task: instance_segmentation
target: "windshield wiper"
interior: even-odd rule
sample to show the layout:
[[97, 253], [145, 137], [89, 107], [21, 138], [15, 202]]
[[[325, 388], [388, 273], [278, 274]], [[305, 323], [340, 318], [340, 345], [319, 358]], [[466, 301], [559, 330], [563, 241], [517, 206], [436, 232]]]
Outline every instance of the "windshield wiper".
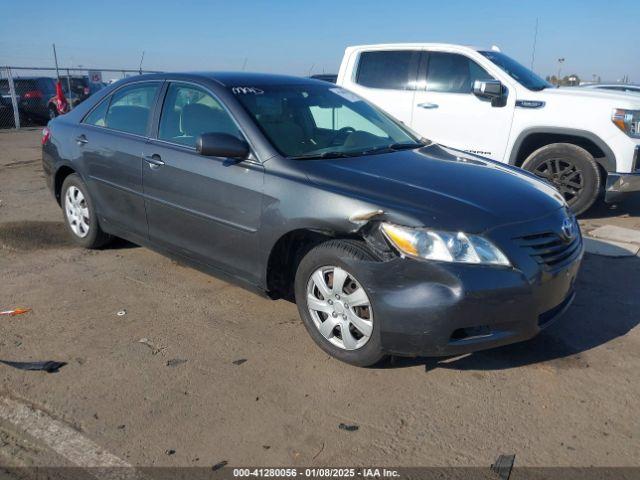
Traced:
[[296, 160], [303, 159], [323, 159], [338, 158], [353, 157], [354, 155], [353, 153], [349, 153], [336, 151], [330, 151], [326, 152], [306, 154], [298, 156], [292, 156], [288, 158]]
[[296, 160], [303, 159], [319, 159], [342, 158], [353, 157], [357, 156], [383, 152], [384, 151], [394, 151], [408, 149], [414, 149], [423, 147], [426, 145], [421, 142], [412, 142], [410, 143], [395, 143], [388, 145], [384, 145], [373, 147], [369, 149], [358, 151], [349, 151], [345, 152], [339, 151], [331, 151], [319, 153], [313, 153], [290, 157], [288, 158]]
[[389, 148], [393, 150], [414, 149], [419, 148], [426, 146], [426, 144], [421, 142], [412, 142], [410, 143], [395, 143], [388, 146], [388, 148]]
[[408, 149], [414, 149], [426, 146], [424, 143], [416, 142], [410, 143], [395, 143], [387, 145], [379, 146], [374, 147], [360, 152], [361, 155], [365, 155], [369, 154], [380, 153], [385, 151], [389, 152]]

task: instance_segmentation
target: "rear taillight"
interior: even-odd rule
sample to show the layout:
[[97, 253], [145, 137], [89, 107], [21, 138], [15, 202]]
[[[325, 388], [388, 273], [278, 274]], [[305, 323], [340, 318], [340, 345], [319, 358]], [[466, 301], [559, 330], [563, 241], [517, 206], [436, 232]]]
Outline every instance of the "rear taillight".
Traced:
[[45, 145], [49, 140], [51, 136], [51, 133], [48, 127], [44, 127], [42, 131], [42, 137], [41, 141], [42, 145]]
[[40, 99], [44, 96], [40, 90], [30, 90], [32, 91], [28, 91], [23, 94], [23, 98], [30, 99]]

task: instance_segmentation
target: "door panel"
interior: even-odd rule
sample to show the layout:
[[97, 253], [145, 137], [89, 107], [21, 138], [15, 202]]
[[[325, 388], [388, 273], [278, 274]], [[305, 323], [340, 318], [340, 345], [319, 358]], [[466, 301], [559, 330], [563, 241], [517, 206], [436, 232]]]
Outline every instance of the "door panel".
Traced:
[[259, 272], [255, 271], [254, 256], [258, 247], [257, 230], [260, 224], [263, 175], [263, 166], [247, 161], [241, 162], [213, 157], [203, 157], [192, 150], [151, 141], [145, 148], [145, 156], [153, 156], [165, 164], [156, 167], [146, 161], [143, 167], [144, 189], [149, 230], [149, 237], [153, 242], [204, 263], [218, 267], [231, 274], [258, 278]]
[[147, 239], [147, 225], [144, 204], [142, 184], [142, 157], [151, 111], [161, 82], [148, 82], [127, 85], [102, 101], [85, 119], [77, 129], [76, 137], [91, 195], [96, 205], [103, 228], [114, 233], [126, 232], [142, 239]]
[[147, 228], [142, 187], [142, 153], [144, 145], [144, 139], [130, 137], [103, 129], [81, 127], [78, 131], [87, 142], [81, 148], [89, 190], [97, 209], [101, 223], [108, 230], [112, 229], [125, 230], [143, 238], [147, 237]]
[[491, 79], [490, 75], [474, 62], [463, 55], [443, 52], [431, 52], [425, 55], [426, 75], [421, 71], [421, 79], [418, 83], [424, 85], [424, 89], [415, 92], [412, 128], [425, 137], [443, 145], [471, 152], [501, 161], [505, 151], [514, 111], [511, 101], [502, 107], [493, 107], [489, 100], [479, 98], [472, 93], [473, 84], [475, 80]]
[[252, 160], [243, 161], [199, 155], [194, 148], [198, 135], [209, 132], [224, 133], [243, 138], [232, 118], [222, 104], [207, 90], [195, 85], [176, 82], [168, 86], [159, 120], [158, 140], [149, 140], [144, 149], [143, 181], [150, 240], [157, 244], [203, 263], [217, 267], [228, 273], [256, 283], [262, 274], [255, 269], [258, 246], [257, 231], [260, 225], [262, 201], [263, 166]]

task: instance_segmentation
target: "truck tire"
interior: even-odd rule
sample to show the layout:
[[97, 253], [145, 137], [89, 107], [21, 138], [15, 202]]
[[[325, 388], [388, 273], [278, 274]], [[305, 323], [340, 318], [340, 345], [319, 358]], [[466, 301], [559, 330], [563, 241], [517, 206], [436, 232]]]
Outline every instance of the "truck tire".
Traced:
[[544, 146], [532, 153], [522, 164], [522, 168], [549, 182], [562, 194], [572, 211], [577, 215], [584, 213], [592, 206], [599, 194], [602, 181], [600, 171], [592, 155], [584, 149], [576, 145], [565, 143], [557, 143]]
[[[354, 240], [330, 240], [319, 245], [309, 251], [300, 262], [295, 276], [295, 297], [299, 313], [308, 332], [317, 345], [330, 355], [342, 361], [356, 366], [367, 367], [378, 363], [386, 356], [382, 350], [379, 323], [376, 323], [372, 296], [367, 287], [358, 281], [358, 272], [353, 261], [377, 261], [376, 257], [363, 242]], [[334, 283], [339, 280], [340, 284]]]
[[86, 186], [78, 174], [69, 174], [64, 181], [61, 190], [61, 204], [65, 221], [65, 225], [71, 237], [76, 244], [87, 249], [96, 249], [104, 246], [110, 241], [112, 237], [103, 231], [99, 226], [97, 215]]

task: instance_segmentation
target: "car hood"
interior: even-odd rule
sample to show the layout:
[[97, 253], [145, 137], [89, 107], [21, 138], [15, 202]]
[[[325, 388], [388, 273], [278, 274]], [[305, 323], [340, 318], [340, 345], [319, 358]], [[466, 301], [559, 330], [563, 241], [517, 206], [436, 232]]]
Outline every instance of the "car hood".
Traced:
[[566, 98], [578, 100], [580, 99], [611, 103], [613, 108], [640, 108], [640, 97], [636, 94], [631, 94], [623, 92], [610, 91], [584, 88], [580, 87], [563, 87], [559, 88], [551, 88], [542, 90], [540, 95], [550, 98]]
[[387, 220], [409, 224], [477, 233], [505, 224], [526, 221], [545, 216], [565, 206], [563, 198], [549, 185], [530, 174], [519, 169], [459, 151], [433, 144], [422, 149], [335, 159], [304, 160], [299, 163], [311, 182], [323, 187], [364, 200], [384, 210]]

